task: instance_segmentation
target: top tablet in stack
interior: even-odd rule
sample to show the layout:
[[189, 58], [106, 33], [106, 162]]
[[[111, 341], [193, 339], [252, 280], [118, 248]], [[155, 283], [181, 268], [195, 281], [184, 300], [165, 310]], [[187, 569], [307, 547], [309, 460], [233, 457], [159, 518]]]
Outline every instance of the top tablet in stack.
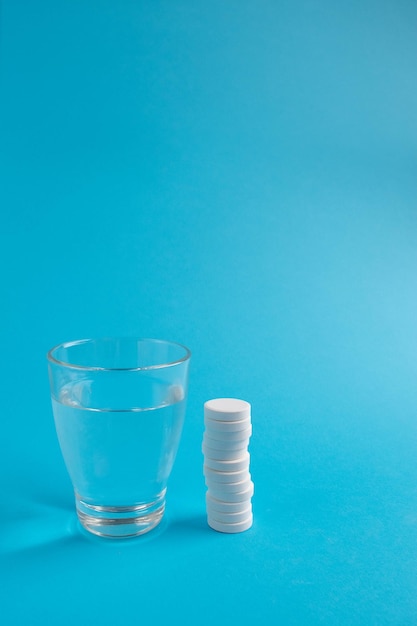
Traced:
[[250, 528], [253, 520], [251, 499], [254, 491], [254, 487], [249, 470], [250, 456], [248, 450], [249, 439], [252, 433], [251, 416], [251, 408], [248, 402], [232, 398], [218, 398], [204, 403], [204, 419], [205, 429], [202, 449], [204, 456], [204, 475], [207, 488], [206, 501], [208, 523], [210, 527], [220, 532], [231, 533], [241, 532]]

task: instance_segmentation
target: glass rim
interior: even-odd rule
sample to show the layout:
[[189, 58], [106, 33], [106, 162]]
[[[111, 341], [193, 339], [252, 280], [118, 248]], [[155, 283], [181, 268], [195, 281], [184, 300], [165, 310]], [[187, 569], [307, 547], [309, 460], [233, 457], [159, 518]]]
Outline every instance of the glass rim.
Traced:
[[[161, 369], [178, 365], [190, 359], [191, 355], [191, 351], [184, 345], [180, 343], [167, 340], [142, 337], [99, 337], [97, 338], [90, 338], [64, 342], [58, 344], [52, 347], [47, 353], [46, 357], [49, 362], [64, 367], [78, 370], [91, 371], [139, 371]], [[182, 358], [167, 362], [153, 365], [133, 367], [114, 367], [90, 366], [73, 363], [61, 360], [55, 357], [53, 353], [62, 348], [69, 348], [78, 345], [95, 342], [102, 342], [105, 341], [124, 341], [145, 342], [175, 346], [183, 349], [186, 353]]]

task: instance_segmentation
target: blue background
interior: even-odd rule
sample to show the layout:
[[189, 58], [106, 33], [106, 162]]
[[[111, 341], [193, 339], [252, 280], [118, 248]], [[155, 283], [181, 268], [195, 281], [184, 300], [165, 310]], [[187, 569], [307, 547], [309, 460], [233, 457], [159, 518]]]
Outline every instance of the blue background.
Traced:
[[[239, 624], [241, 620], [259, 624], [417, 625], [417, 264], [417, 4], [407, 0], [299, 1], [46, 1], [3, 0], [1, 18], [2, 74], [1, 307], [0, 570], [1, 620], [4, 625], [123, 623]], [[109, 542], [83, 535], [75, 519], [73, 495], [56, 439], [50, 405], [45, 354], [58, 341], [102, 336], [135, 335], [171, 339], [188, 345], [193, 353], [186, 427], [169, 488], [166, 519], [159, 530], [135, 541]], [[240, 535], [225, 536], [206, 526], [201, 447], [204, 400], [221, 396], [241, 397], [252, 403], [251, 469], [255, 485], [253, 529]]]

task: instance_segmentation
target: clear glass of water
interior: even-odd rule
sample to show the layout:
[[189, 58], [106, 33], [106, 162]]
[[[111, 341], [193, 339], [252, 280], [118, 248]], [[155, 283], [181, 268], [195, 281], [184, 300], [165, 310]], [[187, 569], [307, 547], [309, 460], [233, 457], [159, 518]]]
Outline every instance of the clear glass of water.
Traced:
[[47, 354], [53, 413], [58, 437], [64, 460], [74, 488], [77, 514], [82, 525], [93, 534], [109, 537], [129, 537], [146, 533], [158, 525], [164, 514], [167, 485], [180, 441], [186, 406], [190, 352], [186, 347], [176, 343], [161, 340], [128, 338], [110, 338], [81, 340], [61, 344], [51, 349]]

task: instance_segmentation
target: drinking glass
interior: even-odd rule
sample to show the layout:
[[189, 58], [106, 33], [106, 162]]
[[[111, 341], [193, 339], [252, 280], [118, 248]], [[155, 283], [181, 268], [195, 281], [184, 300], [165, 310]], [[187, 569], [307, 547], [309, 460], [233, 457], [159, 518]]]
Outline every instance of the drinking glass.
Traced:
[[164, 514], [167, 485], [180, 441], [186, 406], [190, 352], [185, 346], [172, 342], [153, 339], [121, 338], [89, 339], [63, 343], [51, 349], [47, 354], [53, 413], [57, 434], [64, 460], [74, 488], [77, 514], [82, 525], [89, 531], [100, 536], [115, 537], [128, 537], [146, 533], [158, 525]]

